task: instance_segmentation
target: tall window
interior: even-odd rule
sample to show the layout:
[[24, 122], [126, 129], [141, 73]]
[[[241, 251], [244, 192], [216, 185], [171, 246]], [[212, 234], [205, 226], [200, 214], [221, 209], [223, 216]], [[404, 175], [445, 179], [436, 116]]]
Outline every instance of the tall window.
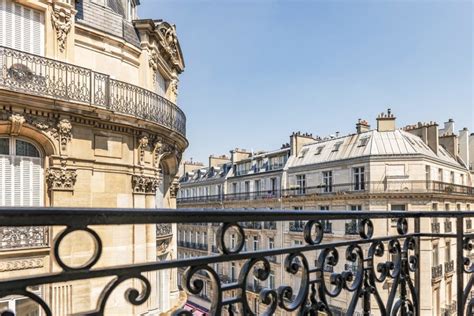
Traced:
[[365, 168], [363, 167], [355, 167], [357, 168], [353, 168], [354, 180], [354, 190], [358, 191], [361, 190], [365, 190]]
[[32, 144], [24, 140], [15, 138], [0, 138], [0, 206], [43, 206], [43, 176], [42, 161], [39, 150]]
[[268, 241], [269, 243], [269, 249], [274, 249], [274, 238], [269, 237]]
[[257, 196], [260, 195], [261, 187], [261, 180], [255, 180], [254, 184], [255, 186], [254, 190], [255, 190]]
[[259, 244], [258, 236], [254, 236], [253, 239], [253, 250], [256, 251], [258, 250], [258, 242]]
[[244, 185], [245, 189], [245, 194], [246, 198], [249, 198], [250, 194], [250, 181], [245, 181]]
[[426, 167], [425, 165], [425, 169], [426, 185], [426, 189], [428, 190], [430, 189], [431, 175], [431, 168], [428, 164]]
[[439, 264], [439, 253], [438, 244], [434, 244], [433, 246], [432, 259], [432, 265], [433, 267], [437, 267]]
[[327, 171], [323, 172], [323, 192], [325, 193], [329, 193], [333, 191], [333, 176], [332, 171]]
[[155, 85], [156, 93], [161, 96], [164, 97], [166, 96], [166, 81], [159, 71], [157, 71], [155, 75]]
[[277, 178], [272, 178], [270, 179], [271, 185], [270, 183], [271, 187], [271, 195], [276, 195], [277, 191]]
[[444, 178], [443, 173], [443, 169], [439, 168], [438, 171], [438, 180], [439, 182], [443, 182]]
[[237, 193], [238, 193], [237, 183], [232, 183], [232, 193], [236, 194]]
[[450, 262], [451, 260], [451, 245], [449, 241], [447, 243], [446, 241], [445, 248], [445, 262]]
[[268, 285], [270, 289], [274, 289], [275, 287], [275, 275], [273, 271], [271, 271], [269, 275], [269, 279], [268, 277], [269, 282]]
[[306, 194], [306, 175], [302, 174], [304, 175], [296, 175], [296, 182], [298, 190], [297, 193], [301, 195]]
[[236, 273], [235, 262], [231, 262], [231, 281], [235, 281], [236, 279]]
[[[332, 225], [331, 221], [327, 220], [322, 220], [321, 222], [323, 226], [324, 232], [331, 233], [332, 231]], [[329, 205], [321, 205], [320, 208], [321, 211], [329, 211]]]
[[450, 180], [453, 185], [455, 182], [455, 175], [454, 171], [451, 171], [450, 174]]
[[[40, 151], [32, 144], [24, 140], [17, 138], [0, 138], [0, 206], [43, 206], [43, 176], [42, 161]], [[3, 250], [16, 248], [43, 247], [48, 245], [47, 239], [48, 233], [47, 227], [0, 227], [0, 249]], [[4, 301], [0, 303], [0, 309], [5, 302], [12, 310], [17, 312], [17, 315], [39, 315], [39, 308], [22, 298], [14, 297], [10, 297], [8, 301]], [[32, 289], [36, 294], [42, 296], [40, 289]], [[18, 238], [4, 238], [12, 235]]]

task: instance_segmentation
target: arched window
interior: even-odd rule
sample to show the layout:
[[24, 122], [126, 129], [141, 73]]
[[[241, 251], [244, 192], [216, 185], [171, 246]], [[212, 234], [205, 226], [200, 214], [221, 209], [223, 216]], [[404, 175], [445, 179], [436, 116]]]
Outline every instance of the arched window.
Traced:
[[0, 206], [43, 206], [43, 164], [41, 154], [39, 150], [35, 145], [28, 141], [23, 139], [12, 137], [0, 137]]

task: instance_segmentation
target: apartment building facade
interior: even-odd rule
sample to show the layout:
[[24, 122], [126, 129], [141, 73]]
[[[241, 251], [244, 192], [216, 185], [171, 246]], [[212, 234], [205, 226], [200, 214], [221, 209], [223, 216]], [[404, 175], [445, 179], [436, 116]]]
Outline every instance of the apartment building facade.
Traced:
[[[177, 104], [179, 75], [184, 69], [183, 57], [174, 25], [162, 20], [138, 19], [137, 14], [138, 0], [105, 1], [101, 0], [0, 0], [0, 206], [15, 207], [66, 207], [139, 208], [174, 207], [178, 181], [177, 174], [182, 154], [188, 143], [185, 135], [186, 117]], [[88, 267], [106, 267], [176, 258], [176, 225], [122, 225], [115, 228], [97, 227], [101, 252], [99, 262], [93, 260], [98, 247], [97, 240], [88, 230], [56, 227], [0, 227], [0, 277], [4, 279]], [[40, 285], [30, 290], [29, 297], [38, 297], [48, 303], [54, 315], [80, 314], [98, 309], [99, 298], [103, 289], [112, 286], [111, 280], [97, 279]], [[182, 305], [174, 271], [146, 273], [151, 286], [150, 298], [145, 305], [135, 306], [120, 298], [110, 300], [106, 312], [113, 315], [157, 315]], [[42, 315], [39, 305], [24, 296], [17, 295], [0, 298], [0, 311], [9, 310], [19, 315]], [[61, 238], [57, 257], [51, 241]], [[123, 282], [119, 287], [132, 286], [137, 281], [130, 279]]]
[[[203, 208], [259, 208], [304, 210], [361, 211], [394, 211], [469, 210], [474, 201], [469, 143], [458, 142], [467, 129], [455, 136], [451, 120], [443, 130], [433, 123], [419, 124], [396, 130], [394, 116], [390, 112], [379, 115], [376, 128], [371, 130], [366, 121], [360, 120], [356, 125], [356, 133], [341, 137], [316, 138], [311, 135], [298, 133], [293, 134], [287, 147], [271, 153], [234, 157], [224, 181], [227, 192], [222, 196], [184, 196], [189, 189], [213, 184], [202, 181], [197, 184], [182, 176], [178, 196], [178, 208], [198, 207]], [[456, 246], [450, 239], [434, 238], [421, 242], [421, 273], [432, 277], [421, 280], [422, 292], [429, 293], [420, 304], [421, 315], [443, 315], [454, 312], [455, 302], [454, 254]], [[305, 222], [274, 222], [241, 223], [246, 232], [245, 249], [254, 250], [297, 247], [306, 244], [304, 237]], [[217, 253], [216, 242], [217, 225], [180, 225], [178, 256], [192, 257]], [[265, 305], [261, 303], [258, 294], [263, 287], [276, 289], [281, 285], [290, 285], [296, 292], [300, 283], [298, 275], [293, 276], [284, 269], [284, 258], [269, 258], [272, 272], [265, 282], [251, 279], [247, 294], [256, 314], [263, 312]], [[360, 220], [326, 221], [321, 223], [325, 241], [329, 242], [358, 239]], [[242, 267], [238, 261], [213, 267], [221, 276], [222, 282], [231, 282], [236, 280]], [[454, 226], [450, 219], [441, 220], [433, 219], [420, 222], [422, 228], [435, 233], [450, 233]], [[283, 153], [283, 166], [272, 173], [259, 173], [262, 157], [268, 158], [274, 153]], [[397, 232], [397, 221], [374, 219], [374, 236], [382, 236]], [[329, 302], [335, 314], [344, 315], [352, 295], [349, 291], [344, 291]], [[329, 281], [332, 271], [355, 271], [358, 263], [340, 259], [336, 265], [325, 263], [325, 278]], [[206, 308], [206, 295], [211, 291], [208, 287], [200, 297], [189, 297], [190, 302]], [[198, 252], [192, 244], [181, 243], [185, 234], [188, 241], [206, 233]], [[387, 281], [380, 290], [381, 296], [386, 299], [392, 284]], [[226, 236], [231, 246], [239, 242], [237, 233]], [[320, 253], [307, 253], [308, 262], [315, 262]], [[278, 185], [277, 193], [269, 183], [275, 178]], [[278, 308], [277, 313], [282, 315], [291, 314]], [[202, 278], [210, 288], [211, 284], [203, 273]], [[386, 253], [382, 260], [390, 260], [390, 254]], [[472, 227], [472, 223], [466, 223], [466, 227]]]

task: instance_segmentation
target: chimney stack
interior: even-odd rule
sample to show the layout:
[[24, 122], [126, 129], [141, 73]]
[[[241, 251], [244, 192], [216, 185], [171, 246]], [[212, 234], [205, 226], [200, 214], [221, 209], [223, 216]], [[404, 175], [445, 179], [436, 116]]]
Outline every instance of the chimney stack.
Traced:
[[464, 161], [467, 167], [469, 167], [472, 157], [471, 159], [469, 149], [470, 145], [469, 143], [470, 141], [469, 136], [469, 132], [467, 128], [463, 128], [463, 129], [459, 131], [459, 154], [460, 158]]
[[390, 108], [389, 107], [386, 114], [382, 112], [377, 118], [377, 130], [380, 132], [390, 131], [394, 131], [396, 128], [395, 124], [396, 118], [392, 113]]
[[370, 131], [370, 126], [368, 122], [369, 121], [363, 120], [359, 118], [357, 123], [356, 124], [356, 128], [357, 134], [359, 134]]
[[317, 139], [313, 138], [313, 134], [308, 133], [294, 132], [290, 137], [291, 156], [292, 155], [297, 155], [302, 146], [306, 144], [314, 142]]
[[418, 122], [418, 124], [405, 127], [404, 130], [421, 138], [423, 142], [429, 146], [433, 152], [438, 153], [439, 143], [439, 134], [438, 125], [434, 122], [424, 123]]

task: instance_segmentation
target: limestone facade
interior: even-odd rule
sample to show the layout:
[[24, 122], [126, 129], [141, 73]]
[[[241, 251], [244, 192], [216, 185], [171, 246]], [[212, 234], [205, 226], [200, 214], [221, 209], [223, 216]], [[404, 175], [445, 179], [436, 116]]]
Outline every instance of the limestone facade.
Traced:
[[[177, 106], [179, 74], [184, 71], [184, 61], [174, 25], [161, 20], [138, 19], [136, 15], [137, 0], [110, 1], [92, 0], [0, 0], [0, 20], [6, 21], [0, 32], [0, 170], [0, 206], [132, 208], [176, 207], [177, 174], [183, 151], [188, 145], [185, 133], [185, 116]], [[95, 267], [105, 267], [169, 259], [176, 257], [176, 225], [120, 225], [94, 228], [102, 240], [103, 254]], [[52, 254], [53, 239], [64, 227], [35, 227], [7, 228], [0, 230], [0, 279], [61, 271]], [[180, 306], [183, 297], [176, 286], [176, 273], [167, 271], [147, 273], [152, 286], [151, 298], [142, 306], [133, 306], [124, 300], [123, 294], [127, 287], [140, 285], [133, 280], [127, 281], [116, 290], [109, 302], [106, 315], [159, 315]], [[96, 309], [98, 296], [109, 280], [94, 279], [86, 281], [39, 286], [33, 290], [48, 302], [54, 315], [68, 315]], [[69, 265], [81, 265], [90, 257], [93, 245], [86, 233], [73, 233], [63, 241], [60, 248], [61, 258]], [[0, 298], [0, 308], [16, 309], [18, 316], [37, 312], [38, 307], [19, 297]]]

